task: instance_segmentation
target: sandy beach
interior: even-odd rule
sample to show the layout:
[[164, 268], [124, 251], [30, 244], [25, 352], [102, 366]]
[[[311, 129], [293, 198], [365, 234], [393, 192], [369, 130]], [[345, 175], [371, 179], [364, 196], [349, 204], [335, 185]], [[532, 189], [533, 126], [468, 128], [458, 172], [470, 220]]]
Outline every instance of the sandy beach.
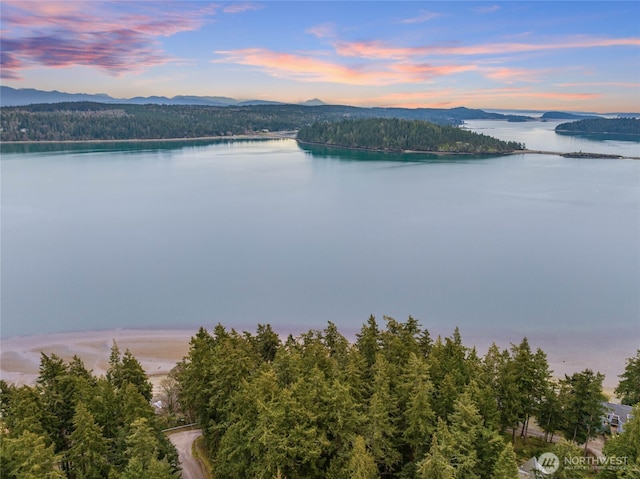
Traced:
[[83, 360], [87, 369], [92, 370], [94, 375], [99, 376], [104, 375], [108, 368], [109, 354], [114, 340], [122, 352], [129, 349], [138, 360], [150, 378], [151, 382], [155, 385], [188, 353], [190, 338], [197, 332], [192, 330], [123, 330], [92, 331], [8, 338], [0, 341], [0, 378], [16, 385], [33, 385], [37, 379], [41, 354], [55, 354], [66, 361], [71, 360], [75, 354]]

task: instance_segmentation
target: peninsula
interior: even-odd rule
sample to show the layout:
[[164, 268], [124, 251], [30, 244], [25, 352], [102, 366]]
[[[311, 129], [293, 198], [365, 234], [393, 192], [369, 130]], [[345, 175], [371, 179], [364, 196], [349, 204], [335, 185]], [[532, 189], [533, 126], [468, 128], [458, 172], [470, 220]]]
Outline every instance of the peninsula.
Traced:
[[332, 123], [318, 122], [299, 131], [296, 139], [303, 143], [376, 151], [401, 152], [419, 152], [443, 154], [505, 154], [524, 149], [524, 144], [511, 141], [507, 142], [485, 135], [454, 127], [437, 125], [426, 121], [376, 118], [368, 119], [346, 120]]

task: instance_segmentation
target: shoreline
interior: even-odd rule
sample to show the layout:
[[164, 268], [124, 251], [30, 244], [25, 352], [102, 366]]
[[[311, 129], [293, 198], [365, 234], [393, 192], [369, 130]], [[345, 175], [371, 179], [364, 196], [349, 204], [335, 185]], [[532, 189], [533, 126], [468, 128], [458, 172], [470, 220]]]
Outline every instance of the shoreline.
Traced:
[[635, 160], [640, 160], [640, 157], [626, 156], [584, 152], [564, 152], [554, 151], [532, 150], [527, 149], [506, 151], [507, 152], [483, 153], [457, 152], [451, 151], [413, 150], [389, 150], [360, 147], [352, 147], [337, 145], [304, 141], [294, 138], [299, 144], [329, 148], [344, 149], [354, 151], [361, 151], [377, 153], [404, 154], [412, 155], [417, 154], [430, 155], [438, 157], [489, 157], [506, 156], [524, 154], [533, 154], [558, 156], [566, 158], [577, 158]]
[[215, 141], [225, 140], [229, 141], [240, 140], [283, 139], [291, 139], [300, 144], [313, 146], [379, 153], [405, 154], [412, 155], [417, 154], [432, 155], [438, 157], [485, 157], [506, 156], [522, 154], [535, 154], [559, 156], [567, 158], [617, 159], [624, 160], [640, 160], [640, 157], [602, 154], [585, 152], [568, 152], [533, 150], [525, 149], [494, 153], [477, 153], [442, 151], [402, 150], [386, 150], [358, 147], [351, 147], [302, 141], [296, 138], [297, 130], [286, 130], [282, 131], [226, 136], [213, 136], [186, 138], [122, 139], [106, 139], [100, 140], [96, 139], [82, 140], [48, 140], [34, 141], [28, 140], [2, 141], [0, 144], [9, 145], [16, 145], [97, 144], [140, 143], [182, 142]]
[[161, 142], [178, 142], [201, 141], [228, 140], [244, 140], [267, 139], [279, 139], [294, 138], [295, 131], [284, 130], [284, 131], [250, 134], [223, 136], [212, 136], [185, 138], [187, 137], [173, 138], [117, 139], [96, 139], [74, 140], [18, 140], [2, 141], [2, 144], [13, 145], [29, 145], [52, 144], [82, 144], [87, 143], [91, 144], [102, 143], [138, 143]]
[[[106, 374], [111, 347], [114, 340], [122, 352], [129, 349], [143, 367], [155, 389], [172, 368], [188, 354], [190, 341], [198, 329], [165, 329], [120, 329], [83, 331], [12, 337], [0, 340], [0, 379], [18, 386], [35, 384], [38, 375], [41, 353], [58, 355], [67, 363], [76, 355], [82, 359], [87, 369], [97, 376]], [[588, 368], [605, 374], [603, 388], [606, 394], [613, 398], [613, 390], [618, 382], [618, 375], [624, 371], [625, 361], [601, 351], [590, 351], [578, 346], [559, 349], [552, 341], [528, 337], [533, 351], [540, 347], [547, 355], [549, 366], [555, 378]], [[495, 338], [473, 334], [462, 337], [466, 347], [477, 347], [479, 356], [483, 357], [489, 344], [494, 341], [502, 349], [509, 347], [509, 342], [505, 343], [505, 338]], [[625, 357], [633, 356], [635, 351], [625, 351]]]

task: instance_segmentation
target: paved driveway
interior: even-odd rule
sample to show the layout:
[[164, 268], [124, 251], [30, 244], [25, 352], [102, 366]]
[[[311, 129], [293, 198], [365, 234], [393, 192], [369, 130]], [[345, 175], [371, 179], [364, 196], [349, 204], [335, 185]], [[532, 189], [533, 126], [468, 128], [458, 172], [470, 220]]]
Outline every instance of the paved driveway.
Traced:
[[179, 459], [182, 467], [182, 479], [207, 479], [202, 470], [199, 463], [192, 455], [192, 450], [193, 442], [202, 434], [200, 429], [181, 432], [177, 432], [173, 433], [168, 436], [171, 442], [173, 443], [177, 450], [179, 455]]

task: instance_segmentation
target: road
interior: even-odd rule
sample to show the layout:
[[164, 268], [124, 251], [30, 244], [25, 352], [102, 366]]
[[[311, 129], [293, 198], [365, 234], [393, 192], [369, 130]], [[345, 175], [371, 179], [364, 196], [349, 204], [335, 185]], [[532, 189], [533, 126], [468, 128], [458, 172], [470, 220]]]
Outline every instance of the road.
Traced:
[[198, 462], [192, 455], [192, 450], [193, 442], [202, 434], [200, 429], [173, 433], [168, 436], [171, 442], [173, 443], [177, 450], [179, 455], [179, 459], [182, 467], [182, 479], [207, 479]]

